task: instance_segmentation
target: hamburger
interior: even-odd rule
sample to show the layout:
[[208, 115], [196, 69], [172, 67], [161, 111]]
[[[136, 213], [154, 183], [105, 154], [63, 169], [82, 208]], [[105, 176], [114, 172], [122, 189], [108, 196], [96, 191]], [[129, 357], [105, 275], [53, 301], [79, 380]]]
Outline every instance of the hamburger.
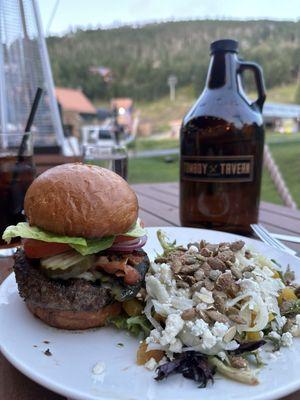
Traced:
[[8, 242], [14, 237], [21, 237], [23, 246], [16, 252], [14, 270], [19, 292], [29, 310], [37, 317], [49, 325], [64, 329], [84, 329], [106, 325], [107, 319], [118, 316], [122, 310], [122, 303], [136, 297], [143, 285], [149, 262], [147, 255], [141, 248], [146, 242], [146, 234], [138, 217], [138, 203], [136, 195], [123, 178], [113, 172], [97, 166], [76, 163], [61, 165], [48, 170], [35, 179], [27, 191], [24, 202], [24, 210], [28, 221], [6, 228], [2, 238]]

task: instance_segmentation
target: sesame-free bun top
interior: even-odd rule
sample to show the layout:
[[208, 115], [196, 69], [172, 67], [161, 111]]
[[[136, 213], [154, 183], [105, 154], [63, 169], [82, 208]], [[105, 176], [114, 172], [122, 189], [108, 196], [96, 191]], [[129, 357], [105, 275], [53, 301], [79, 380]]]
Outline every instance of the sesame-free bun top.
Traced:
[[111, 171], [97, 166], [78, 163], [72, 163], [57, 166], [48, 170], [35, 179], [28, 189], [24, 202], [24, 209], [30, 225], [61, 235], [83, 237], [88, 238], [108, 236], [127, 232], [136, 221], [138, 216], [138, 203], [136, 195], [123, 178]]

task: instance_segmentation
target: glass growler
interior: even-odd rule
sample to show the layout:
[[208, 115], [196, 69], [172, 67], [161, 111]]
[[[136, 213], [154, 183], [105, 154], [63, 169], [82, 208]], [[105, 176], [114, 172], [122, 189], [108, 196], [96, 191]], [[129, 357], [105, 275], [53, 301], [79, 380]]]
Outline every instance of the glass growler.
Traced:
[[[257, 64], [240, 60], [237, 55], [238, 49], [238, 42], [231, 40], [219, 40], [211, 44], [211, 59], [205, 89], [195, 104], [185, 117], [182, 124], [180, 135], [180, 215], [182, 225], [187, 226], [215, 229], [246, 234], [250, 232], [250, 224], [257, 222], [259, 206], [263, 160], [264, 132], [262, 114], [263, 105], [266, 98], [262, 70]], [[256, 101], [250, 102], [243, 91], [242, 80], [242, 75], [245, 70], [251, 70], [254, 74], [258, 97]]]

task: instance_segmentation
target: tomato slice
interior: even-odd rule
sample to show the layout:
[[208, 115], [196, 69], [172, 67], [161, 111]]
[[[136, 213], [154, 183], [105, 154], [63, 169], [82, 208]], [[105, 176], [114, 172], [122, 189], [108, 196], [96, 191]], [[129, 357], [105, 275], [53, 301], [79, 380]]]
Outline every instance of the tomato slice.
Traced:
[[122, 235], [120, 235], [116, 236], [116, 237], [113, 243], [114, 243], [114, 244], [128, 241], [138, 239], [135, 237], [126, 236]]
[[70, 246], [66, 244], [62, 243], [50, 243], [39, 240], [31, 239], [24, 239], [23, 242], [23, 246], [25, 253], [28, 258], [41, 258], [53, 256], [67, 251], [70, 250]]

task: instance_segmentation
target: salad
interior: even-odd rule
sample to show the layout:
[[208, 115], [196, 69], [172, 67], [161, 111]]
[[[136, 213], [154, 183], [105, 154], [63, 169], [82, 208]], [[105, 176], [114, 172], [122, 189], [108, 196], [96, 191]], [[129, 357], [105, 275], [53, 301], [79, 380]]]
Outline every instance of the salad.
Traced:
[[163, 232], [158, 231], [157, 235], [164, 252], [157, 256], [146, 276], [146, 291], [140, 293], [139, 310], [128, 319], [119, 317], [119, 327], [135, 329], [135, 333], [142, 331], [145, 338], [141, 343], [137, 355], [137, 362], [156, 372], [155, 379], [159, 381], [175, 373], [180, 373], [185, 377], [196, 381], [201, 387], [205, 387], [217, 371], [229, 378], [247, 384], [254, 385], [258, 383], [253, 364], [258, 368], [263, 365], [260, 353], [262, 348], [270, 352], [276, 352], [282, 347], [291, 347], [295, 337], [300, 336], [300, 286], [294, 282], [294, 274], [289, 267], [284, 273], [276, 262], [249, 248], [241, 241], [212, 244], [202, 240], [196, 243], [191, 243], [186, 247], [168, 242]]

